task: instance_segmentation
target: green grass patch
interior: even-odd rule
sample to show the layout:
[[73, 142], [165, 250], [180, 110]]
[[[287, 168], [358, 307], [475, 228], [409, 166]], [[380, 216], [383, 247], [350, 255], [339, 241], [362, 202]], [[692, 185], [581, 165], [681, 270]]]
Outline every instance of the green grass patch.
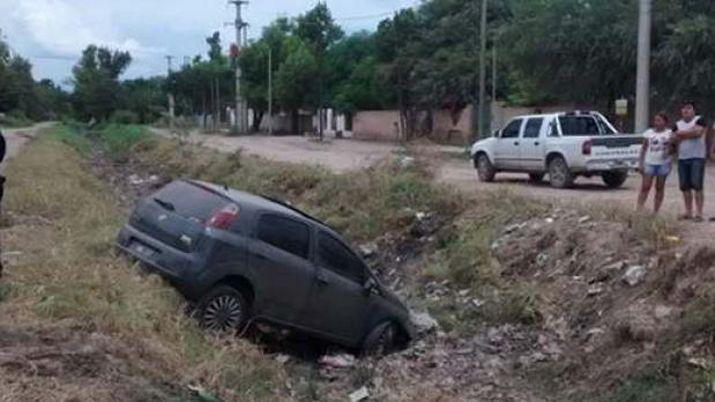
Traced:
[[140, 143], [149, 139], [150, 135], [148, 131], [145, 127], [138, 125], [109, 124], [100, 129], [99, 137], [111, 159], [118, 160], [125, 160], [129, 155], [133, 147]]

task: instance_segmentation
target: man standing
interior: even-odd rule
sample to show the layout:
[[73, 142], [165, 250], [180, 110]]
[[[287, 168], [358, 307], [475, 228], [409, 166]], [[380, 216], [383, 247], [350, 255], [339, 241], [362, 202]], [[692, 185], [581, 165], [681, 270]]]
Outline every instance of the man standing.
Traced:
[[[686, 101], [681, 104], [681, 120], [678, 121], [673, 129], [678, 143], [678, 168], [680, 187], [684, 198], [685, 212], [679, 219], [692, 219], [697, 222], [701, 222], [703, 218], [704, 195], [703, 190], [707, 150], [705, 135], [707, 131], [705, 120], [701, 117], [696, 115], [694, 102]], [[695, 214], [693, 214], [693, 200], [695, 204]]]

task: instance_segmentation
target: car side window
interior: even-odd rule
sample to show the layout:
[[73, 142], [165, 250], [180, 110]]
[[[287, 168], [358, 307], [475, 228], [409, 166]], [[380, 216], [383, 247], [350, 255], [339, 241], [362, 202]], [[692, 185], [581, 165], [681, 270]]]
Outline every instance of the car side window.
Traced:
[[317, 260], [318, 265], [350, 280], [362, 285], [364, 283], [366, 274], [364, 265], [358, 257], [346, 246], [342, 242], [325, 232], [321, 231], [318, 235]]
[[515, 119], [506, 126], [502, 132], [501, 138], [518, 138], [520, 129], [522, 123], [522, 119]]
[[549, 137], [559, 137], [558, 126], [557, 120], [552, 120], [550, 124], [549, 135]]
[[541, 131], [541, 127], [543, 123], [544, 118], [532, 118], [527, 121], [523, 137], [526, 138], [538, 138]]
[[309, 255], [310, 235], [310, 228], [305, 224], [292, 219], [275, 215], [264, 215], [259, 218], [257, 233], [257, 238], [262, 241], [275, 247], [302, 258], [308, 259]]

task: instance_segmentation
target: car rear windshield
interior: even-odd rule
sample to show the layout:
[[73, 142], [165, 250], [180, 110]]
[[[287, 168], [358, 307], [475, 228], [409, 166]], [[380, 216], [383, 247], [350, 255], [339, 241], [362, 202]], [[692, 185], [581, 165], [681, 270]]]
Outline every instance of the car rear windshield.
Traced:
[[162, 189], [153, 196], [155, 201], [173, 207], [174, 212], [183, 217], [197, 220], [203, 224], [218, 210], [226, 206], [229, 200], [219, 195], [192, 183], [181, 181], [176, 181], [171, 183]]
[[559, 116], [559, 122], [561, 126], [562, 135], [567, 136], [596, 136], [602, 134], [596, 119], [590, 116]]

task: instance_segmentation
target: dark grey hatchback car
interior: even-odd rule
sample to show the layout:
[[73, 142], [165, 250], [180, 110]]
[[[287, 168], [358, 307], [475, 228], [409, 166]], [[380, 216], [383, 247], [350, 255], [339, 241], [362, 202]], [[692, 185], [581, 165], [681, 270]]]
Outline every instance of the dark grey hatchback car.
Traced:
[[363, 261], [338, 234], [316, 219], [281, 202], [203, 182], [178, 180], [171, 183], [139, 202], [118, 237], [118, 247], [170, 281], [186, 298], [195, 303], [197, 316], [203, 327], [216, 330], [243, 329], [250, 321], [258, 320], [297, 330], [368, 353], [381, 353], [411, 339], [413, 334], [408, 311], [396, 296], [382, 286]]

